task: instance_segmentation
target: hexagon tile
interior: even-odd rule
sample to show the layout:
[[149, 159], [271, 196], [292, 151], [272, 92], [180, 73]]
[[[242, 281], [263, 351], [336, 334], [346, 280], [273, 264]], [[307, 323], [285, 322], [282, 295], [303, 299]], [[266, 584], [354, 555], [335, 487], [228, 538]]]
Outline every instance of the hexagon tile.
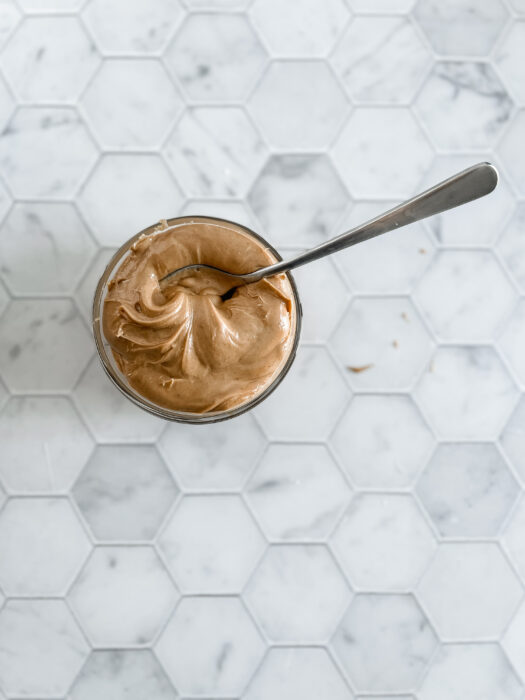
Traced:
[[[0, 0], [0, 700], [145, 700], [525, 700], [525, 0], [81, 0]], [[295, 272], [303, 309], [302, 337], [295, 362], [282, 385], [252, 412], [231, 421], [198, 426], [168, 424], [134, 406], [109, 382], [95, 353], [90, 331], [94, 288], [109, 259], [128, 237], [163, 217], [204, 214], [238, 221], [265, 236], [285, 257], [327, 241], [478, 161], [494, 161], [500, 172], [499, 186], [491, 196], [348, 249]]]

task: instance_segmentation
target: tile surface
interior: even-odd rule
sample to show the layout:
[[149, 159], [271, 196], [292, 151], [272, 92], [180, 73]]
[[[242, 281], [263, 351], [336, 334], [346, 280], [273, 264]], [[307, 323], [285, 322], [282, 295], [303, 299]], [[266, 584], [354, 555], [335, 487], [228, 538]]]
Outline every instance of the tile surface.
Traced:
[[[144, 700], [523, 700], [525, 693], [525, 158], [525, 1], [516, 0], [110, 0], [0, 0], [0, 700]], [[162, 217], [205, 214], [238, 221], [267, 237], [284, 257], [317, 246], [478, 161], [493, 161], [501, 173], [498, 188], [488, 197], [369, 241], [295, 272], [303, 309], [302, 339], [294, 365], [282, 385], [255, 410], [232, 421], [203, 426], [169, 425], [135, 407], [112, 386], [99, 364], [90, 331], [94, 288], [109, 259], [125, 239]]]

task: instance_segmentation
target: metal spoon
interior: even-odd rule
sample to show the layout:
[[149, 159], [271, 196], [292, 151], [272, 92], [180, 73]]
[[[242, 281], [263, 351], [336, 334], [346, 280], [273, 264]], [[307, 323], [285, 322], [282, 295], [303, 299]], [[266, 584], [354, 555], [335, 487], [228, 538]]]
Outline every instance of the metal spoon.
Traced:
[[221, 296], [225, 299], [230, 298], [238, 286], [252, 283], [277, 274], [283, 273], [343, 249], [390, 231], [469, 202], [488, 194], [494, 190], [498, 181], [498, 172], [491, 163], [479, 163], [450, 177], [431, 188], [361, 225], [354, 228], [287, 261], [281, 261], [266, 267], [244, 274], [235, 274], [206, 264], [194, 264], [183, 267], [171, 272], [160, 280], [161, 287], [185, 272], [206, 269], [216, 271], [231, 279], [233, 287]]

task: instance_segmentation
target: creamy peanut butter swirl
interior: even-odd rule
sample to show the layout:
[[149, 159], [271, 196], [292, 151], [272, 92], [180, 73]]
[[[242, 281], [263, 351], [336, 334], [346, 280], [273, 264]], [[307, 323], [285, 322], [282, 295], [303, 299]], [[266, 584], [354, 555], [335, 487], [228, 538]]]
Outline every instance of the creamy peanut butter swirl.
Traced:
[[262, 243], [232, 224], [194, 221], [144, 236], [135, 243], [109, 283], [103, 311], [103, 329], [119, 367], [135, 390], [158, 405], [175, 410], [200, 413], [230, 409], [246, 402], [266, 388], [280, 371], [291, 349], [295, 330], [296, 313], [292, 288], [285, 274], [238, 288], [230, 299], [223, 301], [220, 296], [230, 288], [231, 282], [224, 275], [199, 271], [161, 290], [158, 281], [170, 271], [194, 263], [208, 264], [235, 273], [244, 273], [275, 262], [275, 257]]

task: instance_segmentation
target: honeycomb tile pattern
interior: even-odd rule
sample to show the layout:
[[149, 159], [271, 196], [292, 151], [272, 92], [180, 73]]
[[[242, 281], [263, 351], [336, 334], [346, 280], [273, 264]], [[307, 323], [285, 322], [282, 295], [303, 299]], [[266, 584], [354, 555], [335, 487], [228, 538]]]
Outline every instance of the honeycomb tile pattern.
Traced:
[[[525, 693], [525, 184], [525, 0], [110, 0], [0, 0], [0, 699], [197, 700], [523, 700]], [[108, 382], [96, 358], [90, 331], [92, 294], [105, 264], [126, 238], [162, 217], [202, 214], [236, 220], [264, 234], [284, 255], [321, 243], [479, 160], [495, 161], [502, 179], [492, 196], [377, 239], [296, 272], [304, 313], [301, 345], [289, 377], [267, 401], [234, 421], [204, 426], [168, 425], [134, 407]]]

